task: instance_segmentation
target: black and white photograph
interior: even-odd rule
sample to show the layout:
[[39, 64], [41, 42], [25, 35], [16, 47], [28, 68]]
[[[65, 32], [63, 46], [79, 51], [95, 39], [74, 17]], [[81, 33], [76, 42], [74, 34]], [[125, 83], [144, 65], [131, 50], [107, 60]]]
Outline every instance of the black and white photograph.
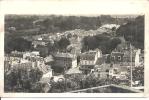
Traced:
[[106, 14], [108, 15], [88, 16], [75, 16], [53, 15], [24, 15], [8, 14], [4, 16], [4, 25], [5, 29], [4, 42], [4, 92], [7, 93], [75, 93], [144, 93], [144, 15], [114, 15]]
[[116, 97], [121, 98], [136, 98], [149, 97], [149, 83], [148, 79], [149, 65], [149, 24], [148, 0], [85, 0], [87, 1], [81, 0], [0, 0], [0, 96], [5, 98], [17, 98], [15, 97], [24, 98], [22, 97], [41, 98], [43, 97], [48, 99], [57, 98], [78, 98], [76, 99], [85, 98], [107, 98], [111, 99]]

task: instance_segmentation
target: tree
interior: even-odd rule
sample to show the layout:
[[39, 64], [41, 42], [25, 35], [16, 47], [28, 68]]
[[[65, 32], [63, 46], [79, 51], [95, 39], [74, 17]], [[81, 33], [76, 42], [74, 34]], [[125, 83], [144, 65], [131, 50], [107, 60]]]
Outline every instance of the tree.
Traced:
[[36, 69], [31, 69], [31, 71], [27, 71], [27, 69], [21, 68], [17, 68], [10, 70], [10, 73], [9, 74], [5, 74], [5, 80], [4, 78], [5, 82], [5, 91], [13, 91], [18, 92], [16, 91], [20, 92], [18, 91], [22, 92], [20, 91], [24, 92], [28, 92], [33, 91], [32, 89], [32, 85], [39, 81], [43, 74], [38, 68]]
[[117, 45], [121, 43], [121, 40], [119, 38], [113, 37], [109, 37], [108, 35], [102, 34], [98, 34], [100, 35], [90, 36], [84, 37], [82, 41], [83, 42], [82, 45], [82, 52], [90, 50], [93, 50], [97, 48], [101, 49], [103, 54], [111, 53], [111, 51], [115, 49], [117, 46]]
[[65, 51], [66, 51], [67, 46], [70, 45], [70, 41], [66, 38], [61, 38], [58, 42], [59, 48], [60, 50]]
[[36, 49], [35, 50], [39, 51], [41, 57], [47, 57], [45, 56], [49, 55], [49, 49], [48, 51], [49, 48], [45, 46], [41, 45], [37, 45]]
[[144, 49], [144, 16], [138, 16], [134, 21], [130, 21], [126, 24], [125, 25], [121, 25], [116, 32], [117, 36], [124, 36], [124, 38], [128, 41], [132, 43], [130, 44], [132, 44], [137, 48]]
[[140, 85], [143, 86], [144, 86], [144, 66], [142, 67], [135, 67], [135, 69], [134, 69], [132, 74], [133, 76], [133, 81], [140, 81]]
[[5, 86], [4, 87], [5, 91], [14, 91], [15, 86], [17, 85], [17, 81], [18, 77], [17, 72], [16, 70], [12, 70], [10, 74], [4, 74], [4, 82]]
[[31, 42], [24, 39], [20, 37], [16, 37], [12, 36], [12, 37], [6, 35], [5, 40], [5, 48], [4, 48], [6, 53], [10, 53], [10, 52], [15, 50], [23, 52], [23, 51], [27, 51], [31, 49]]

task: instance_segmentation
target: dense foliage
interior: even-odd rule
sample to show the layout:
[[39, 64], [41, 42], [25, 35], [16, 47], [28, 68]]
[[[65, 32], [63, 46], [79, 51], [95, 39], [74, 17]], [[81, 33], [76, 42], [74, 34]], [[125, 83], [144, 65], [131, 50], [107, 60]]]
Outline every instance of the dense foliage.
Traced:
[[10, 53], [10, 52], [15, 50], [23, 52], [23, 51], [27, 51], [31, 50], [31, 46], [32, 48], [31, 43], [31, 42], [24, 39], [20, 37], [17, 37], [10, 35], [9, 36], [5, 35], [4, 43], [5, 41], [4, 49], [6, 53]]
[[5, 78], [5, 88], [4, 86], [6, 93], [7, 91], [18, 92], [22, 92], [20, 91], [25, 92], [29, 92], [33, 91], [32, 87], [33, 87], [35, 83], [39, 81], [43, 74], [39, 69], [31, 69], [30, 71], [26, 71], [29, 69], [19, 68], [17, 69], [13, 69], [8, 72], [6, 72], [4, 76]]
[[[28, 33], [31, 34], [35, 34], [35, 33], [39, 34], [51, 32], [55, 33], [56, 32], [60, 32], [70, 30], [78, 29], [82, 29], [86, 30], [95, 29], [99, 28], [102, 24], [121, 24], [128, 21], [128, 18], [115, 18], [108, 15], [103, 15], [95, 17], [89, 16], [91, 17], [81, 16], [57, 16], [53, 15], [41, 16], [31, 15], [33, 16], [19, 15], [20, 16], [14, 15], [7, 15], [5, 18], [5, 31], [8, 31], [13, 33], [17, 33], [19, 31], [20, 33], [17, 34], [24, 34], [24, 35]], [[12, 31], [10, 28], [11, 27], [15, 27], [15, 30]], [[40, 29], [39, 30], [37, 33], [36, 29]], [[20, 30], [21, 30], [23, 31], [20, 32]], [[28, 30], [31, 29], [33, 30]]]
[[120, 39], [115, 37], [113, 38], [112, 38], [108, 36], [103, 34], [98, 34], [100, 35], [92, 36], [88, 36], [84, 38], [82, 42], [83, 42], [82, 47], [82, 51], [90, 50], [94, 50], [94, 49], [98, 48], [102, 50], [103, 54], [109, 53], [114, 49], [115, 49], [117, 45], [121, 43], [121, 40]]
[[128, 41], [129, 41], [137, 48], [145, 49], [144, 48], [144, 16], [140, 16], [138, 17], [133, 21], [129, 21], [128, 23], [121, 26], [119, 28], [117, 31], [117, 35], [120, 36], [124, 36], [124, 38]]

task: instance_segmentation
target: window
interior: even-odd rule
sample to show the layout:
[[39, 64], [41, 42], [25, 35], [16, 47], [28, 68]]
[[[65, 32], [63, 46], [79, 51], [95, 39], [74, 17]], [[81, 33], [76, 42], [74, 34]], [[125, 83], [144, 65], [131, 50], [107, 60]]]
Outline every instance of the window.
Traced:
[[121, 60], [121, 56], [118, 56], [118, 60]]

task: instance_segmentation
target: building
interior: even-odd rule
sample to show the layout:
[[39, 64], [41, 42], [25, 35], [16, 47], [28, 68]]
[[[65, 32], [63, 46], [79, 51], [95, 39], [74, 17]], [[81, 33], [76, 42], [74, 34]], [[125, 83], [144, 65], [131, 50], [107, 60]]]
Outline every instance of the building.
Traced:
[[44, 58], [45, 65], [46, 64], [51, 64], [54, 60], [53, 56], [51, 55], [50, 55]]
[[8, 61], [10, 65], [13, 65], [18, 64], [24, 62], [22, 61], [26, 59], [23, 59], [23, 55], [26, 53], [24, 52], [13, 51], [9, 54], [5, 54], [5, 61]]
[[109, 77], [112, 77], [110, 78], [115, 77], [117, 79], [123, 80], [127, 80], [128, 70], [128, 68], [124, 66], [119, 67], [121, 66], [118, 64], [112, 64], [114, 65], [110, 67], [112, 68], [109, 69]]
[[31, 52], [25, 52], [23, 55], [24, 60], [25, 59], [29, 57], [39, 57], [40, 53], [39, 51], [33, 51]]
[[121, 25], [113, 24], [106, 24], [102, 26], [101, 27], [101, 28], [105, 28], [110, 29], [114, 28], [118, 29], [120, 26]]
[[77, 58], [75, 54], [65, 53], [56, 53], [54, 56], [54, 66], [60, 66], [64, 68], [66, 69], [64, 70], [70, 69], [68, 68], [73, 68], [77, 67]]
[[124, 53], [122, 52], [112, 52], [111, 55], [111, 62], [115, 63], [119, 63], [123, 61], [123, 59]]
[[95, 66], [97, 61], [99, 60], [97, 59], [102, 57], [102, 51], [98, 49], [94, 51], [91, 51], [80, 54], [80, 69], [84, 71], [85, 74], [86, 72], [86, 74], [90, 72], [92, 70], [90, 69], [94, 69]]
[[38, 45], [45, 46], [46, 46], [48, 42], [46, 42], [42, 40], [34, 40], [32, 43], [32, 44], [35, 49]]
[[104, 63], [100, 64], [102, 65], [96, 65], [93, 71], [96, 77], [98, 77], [102, 79], [105, 79], [109, 77], [110, 64]]
[[53, 76], [53, 69], [51, 69], [51, 66], [47, 65], [46, 65], [43, 67], [45, 68], [40, 70], [44, 73], [43, 74], [42, 78], [49, 78]]
[[33, 63], [31, 62], [26, 62], [24, 63], [20, 63], [11, 65], [11, 68], [14, 69], [25, 69], [29, 71], [29, 70], [33, 68]]
[[22, 58], [23, 58], [23, 56], [25, 52], [13, 51], [7, 56], [15, 57]]
[[78, 67], [73, 68], [69, 69], [66, 73], [66, 75], [70, 75], [71, 77], [71, 75], [82, 74], [82, 71], [78, 69], [80, 68]]
[[139, 49], [134, 48], [136, 47], [131, 46], [131, 44], [127, 42], [125, 43], [124, 43], [120, 45], [118, 45], [116, 49], [111, 52], [110, 58], [110, 62], [116, 64], [121, 64], [123, 66], [131, 66], [131, 65], [135, 66], [139, 66], [143, 59], [142, 59], [143, 57], [141, 53], [141, 50]]

